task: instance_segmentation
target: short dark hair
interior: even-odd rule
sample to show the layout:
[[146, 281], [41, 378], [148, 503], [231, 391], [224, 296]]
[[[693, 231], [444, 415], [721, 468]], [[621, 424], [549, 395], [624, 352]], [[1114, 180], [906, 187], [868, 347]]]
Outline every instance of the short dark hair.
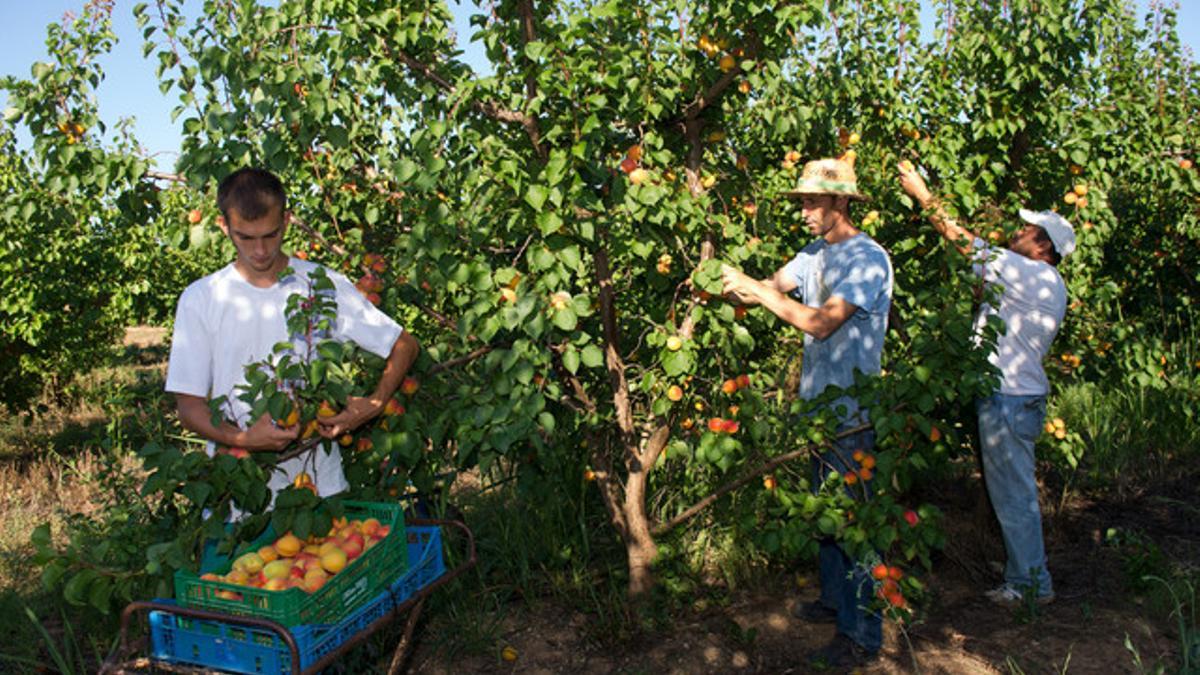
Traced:
[[280, 180], [273, 173], [259, 168], [247, 167], [238, 170], [224, 178], [219, 185], [217, 198], [219, 210], [228, 223], [230, 219], [230, 211], [234, 209], [243, 220], [256, 220], [266, 215], [277, 206], [284, 212], [287, 208], [286, 194]]

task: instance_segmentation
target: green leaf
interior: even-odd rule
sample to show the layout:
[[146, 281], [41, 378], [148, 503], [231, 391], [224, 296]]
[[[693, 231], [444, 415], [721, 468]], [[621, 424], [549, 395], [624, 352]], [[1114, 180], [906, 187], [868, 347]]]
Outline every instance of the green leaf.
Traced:
[[602, 349], [596, 345], [589, 344], [582, 349], [582, 364], [590, 368], [596, 368], [602, 366], [604, 362], [604, 357]]
[[94, 570], [89, 568], [85, 568], [78, 571], [74, 576], [69, 579], [64, 587], [63, 592], [64, 599], [70, 604], [78, 606], [82, 606], [86, 604], [86, 597], [89, 585], [99, 574]]
[[529, 204], [536, 212], [541, 210], [549, 195], [549, 191], [545, 186], [539, 185], [531, 185], [528, 189], [524, 197], [525, 202]]
[[561, 309], [554, 311], [552, 319], [553, 323], [559, 328], [565, 331], [571, 331], [575, 329], [578, 322], [576, 314], [572, 307], [569, 305]]
[[213, 493], [213, 486], [206, 482], [202, 482], [197, 481], [187, 483], [181, 491], [197, 508], [202, 508], [206, 506], [210, 497]]
[[102, 613], [107, 615], [111, 609], [110, 603], [114, 588], [112, 579], [105, 577], [98, 577], [90, 586], [88, 594], [88, 603]]
[[580, 355], [574, 346], [569, 345], [564, 351], [562, 357], [563, 365], [570, 374], [576, 374], [580, 364]]

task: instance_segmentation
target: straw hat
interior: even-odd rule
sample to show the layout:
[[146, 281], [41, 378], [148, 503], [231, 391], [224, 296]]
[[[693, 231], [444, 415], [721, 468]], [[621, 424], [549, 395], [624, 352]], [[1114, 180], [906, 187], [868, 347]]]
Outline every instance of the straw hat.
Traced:
[[852, 162], [844, 159], [827, 158], [807, 162], [804, 166], [796, 187], [792, 190], [781, 193], [783, 197], [795, 198], [807, 195], [822, 195], [845, 196], [856, 201], [868, 201], [867, 197], [858, 192], [856, 176]]

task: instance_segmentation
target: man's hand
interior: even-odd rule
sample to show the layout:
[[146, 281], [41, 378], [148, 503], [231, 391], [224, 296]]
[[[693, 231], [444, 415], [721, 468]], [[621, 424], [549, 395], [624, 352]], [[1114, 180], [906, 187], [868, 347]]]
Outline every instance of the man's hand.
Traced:
[[927, 186], [925, 181], [910, 162], [905, 161], [898, 164], [899, 179], [902, 188], [925, 209], [933, 197]]
[[722, 265], [723, 294], [734, 298], [743, 304], [750, 305], [758, 305], [761, 301], [758, 293], [760, 282], [728, 265]]
[[335, 439], [355, 429], [376, 416], [382, 411], [383, 405], [365, 397], [351, 397], [347, 399], [346, 407], [336, 415], [320, 420], [319, 427], [320, 435], [328, 439]]
[[929, 218], [937, 231], [951, 244], [965, 255], [972, 255], [972, 241], [979, 237], [975, 233], [959, 225], [947, 215], [941, 204], [934, 199], [923, 178], [911, 163], [906, 160], [897, 165], [900, 184], [907, 193], [918, 202], [922, 209], [930, 209]]
[[297, 439], [301, 433], [299, 424], [288, 427], [278, 427], [270, 415], [265, 413], [248, 429], [239, 435], [241, 441], [235, 445], [251, 450], [277, 451], [281, 450]]

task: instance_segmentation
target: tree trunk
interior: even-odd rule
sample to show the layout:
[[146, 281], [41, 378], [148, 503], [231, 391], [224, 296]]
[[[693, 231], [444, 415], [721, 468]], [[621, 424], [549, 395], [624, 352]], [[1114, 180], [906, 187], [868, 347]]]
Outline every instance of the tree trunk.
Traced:
[[650, 530], [645, 508], [645, 497], [648, 471], [643, 467], [636, 471], [631, 471], [627, 479], [624, 504], [625, 519], [628, 527], [625, 539], [629, 577], [627, 593], [631, 599], [636, 600], [645, 596], [655, 586], [652, 565], [657, 552], [657, 547]]

